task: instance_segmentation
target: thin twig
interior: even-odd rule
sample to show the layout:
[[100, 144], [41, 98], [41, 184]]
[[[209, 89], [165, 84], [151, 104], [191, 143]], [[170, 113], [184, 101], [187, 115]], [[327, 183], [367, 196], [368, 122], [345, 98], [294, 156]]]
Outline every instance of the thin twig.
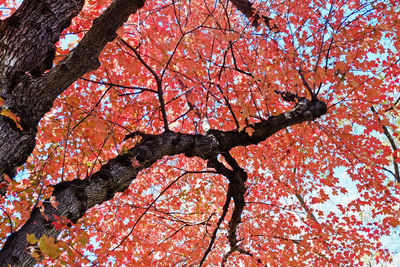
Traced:
[[[373, 106], [370, 108], [372, 112], [378, 116], [378, 119], [384, 132], [384, 134], [388, 140], [394, 152], [398, 151], [397, 150], [397, 147], [395, 141], [390, 133], [388, 127], [383, 124], [382, 124], [378, 113]], [[394, 177], [398, 184], [399, 182], [400, 184], [400, 174], [399, 167], [397, 161], [397, 155], [394, 155], [393, 158], [394, 176]]]
[[170, 130], [168, 124], [167, 114], [166, 111], [165, 102], [163, 96], [162, 81], [158, 74], [146, 63], [137, 50], [124, 40], [122, 37], [118, 36], [118, 40], [128, 48], [134, 53], [136, 57], [149, 72], [154, 76], [157, 86], [157, 92], [160, 104], [161, 111], [164, 124], [164, 130], [167, 132], [171, 131]]

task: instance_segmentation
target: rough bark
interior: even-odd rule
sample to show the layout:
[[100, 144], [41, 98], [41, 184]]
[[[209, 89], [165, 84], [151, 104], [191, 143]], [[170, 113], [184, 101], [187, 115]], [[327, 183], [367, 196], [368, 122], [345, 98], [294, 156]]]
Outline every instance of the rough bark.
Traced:
[[[32, 102], [37, 100], [34, 95], [36, 93], [28, 88], [27, 80], [32, 77], [39, 79], [41, 74], [52, 66], [53, 59], [55, 54], [55, 44], [59, 39], [60, 34], [70, 23], [72, 18], [78, 14], [83, 6], [83, 1], [34, 1], [32, 0], [23, 2], [18, 10], [11, 16], [0, 23], [0, 96], [6, 101], [6, 105], [0, 108], [6, 108], [11, 109], [22, 118], [25, 120], [31, 120], [22, 113], [7, 105], [18, 83], [27, 91], [21, 93], [21, 96]], [[18, 129], [13, 121], [4, 116], [0, 116], [0, 176], [4, 173], [14, 177], [15, 168], [25, 162], [27, 157], [32, 151], [35, 145], [36, 127], [24, 127], [24, 132]]]
[[[35, 143], [35, 138], [39, 121], [51, 108], [55, 99], [82, 75], [99, 67], [98, 56], [106, 44], [115, 38], [117, 29], [127, 20], [129, 16], [144, 5], [144, 0], [115, 0], [93, 23], [91, 28], [76, 48], [70, 52], [68, 56], [56, 66], [51, 68], [54, 57], [55, 45], [59, 38], [60, 33], [70, 24], [72, 18], [77, 15], [82, 8], [84, 1], [50, 1], [28, 0], [9, 18], [0, 22], [0, 67], [2, 71], [0, 75], [1, 97], [5, 100], [3, 108], [7, 108], [21, 118], [22, 131], [17, 127], [14, 121], [4, 116], [0, 116], [0, 175], [6, 174], [12, 177], [14, 176], [16, 167], [24, 163], [33, 150]], [[44, 74], [47, 69], [51, 70]]]
[[[29, 220], [16, 232], [9, 237], [0, 253], [0, 262], [14, 266], [30, 266], [34, 264], [34, 260], [26, 250], [28, 244], [26, 238], [26, 234], [35, 234], [37, 239], [44, 235], [55, 237], [60, 233], [51, 223], [55, 220], [54, 215], [76, 222], [90, 208], [113, 198], [115, 193], [124, 191], [136, 177], [139, 171], [150, 166], [163, 157], [180, 154], [184, 154], [189, 157], [199, 157], [205, 159], [215, 159], [218, 154], [225, 154], [232, 148], [238, 146], [245, 146], [259, 143], [282, 129], [295, 124], [315, 119], [326, 113], [326, 105], [320, 101], [309, 101], [303, 97], [294, 109], [276, 116], [272, 116], [265, 121], [249, 126], [254, 129], [252, 136], [248, 135], [245, 130], [239, 132], [234, 130], [225, 132], [217, 130], [211, 130], [205, 135], [196, 135], [168, 132], [158, 135], [143, 135], [142, 141], [126, 153], [118, 156], [102, 166], [100, 170], [84, 180], [76, 180], [60, 183], [54, 186], [53, 195], [59, 203], [58, 210], [46, 203], [44, 214], [48, 217], [47, 221], [38, 209], [34, 209]], [[134, 157], [141, 165], [133, 168], [131, 161]]]

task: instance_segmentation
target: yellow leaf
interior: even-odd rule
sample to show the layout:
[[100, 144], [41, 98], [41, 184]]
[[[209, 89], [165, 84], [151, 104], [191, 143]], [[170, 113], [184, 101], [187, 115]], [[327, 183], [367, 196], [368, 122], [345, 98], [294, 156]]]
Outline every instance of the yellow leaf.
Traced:
[[7, 109], [2, 109], [0, 113], [0, 115], [2, 115], [9, 118], [14, 121], [15, 125], [21, 130], [23, 130], [23, 129], [20, 123], [20, 118], [14, 113]]
[[27, 241], [32, 245], [36, 244], [37, 241], [35, 235], [33, 234], [27, 234]]
[[86, 237], [80, 237], [78, 240], [80, 243], [84, 245], [87, 244], [88, 240]]
[[41, 251], [46, 254], [53, 259], [56, 259], [61, 253], [61, 251], [59, 247], [55, 242], [55, 240], [53, 237], [49, 237], [44, 235], [39, 240], [38, 245]]

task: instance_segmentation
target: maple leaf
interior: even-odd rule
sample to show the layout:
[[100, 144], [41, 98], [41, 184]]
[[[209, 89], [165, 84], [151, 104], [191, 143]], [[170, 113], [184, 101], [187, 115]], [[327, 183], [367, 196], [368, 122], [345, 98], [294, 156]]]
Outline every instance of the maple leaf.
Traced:
[[59, 204], [56, 200], [56, 197], [55, 196], [51, 196], [49, 200], [50, 200], [50, 204], [55, 208], [57, 209], [57, 208]]
[[32, 245], [36, 244], [37, 241], [35, 235], [33, 234], [29, 234], [25, 235], [27, 236], [27, 241]]
[[8, 187], [8, 182], [1, 182], [0, 185], [0, 189], [6, 187]]
[[245, 132], [251, 137], [253, 134], [255, 130], [251, 127], [246, 127]]
[[133, 167], [140, 167], [140, 163], [139, 162], [136, 158], [136, 157], [132, 158], [131, 159], [131, 163]]

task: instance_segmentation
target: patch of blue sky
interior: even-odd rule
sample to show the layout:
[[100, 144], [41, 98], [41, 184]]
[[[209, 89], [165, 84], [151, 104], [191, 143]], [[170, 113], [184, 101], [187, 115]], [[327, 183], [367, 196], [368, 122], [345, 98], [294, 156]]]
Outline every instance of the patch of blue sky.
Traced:
[[[111, 264], [111, 266], [115, 266], [116, 262], [116, 258], [113, 256], [108, 256], [107, 259], [109, 264]], [[118, 266], [122, 267], [124, 267], [127, 265], [123, 264]]]
[[75, 47], [71, 47], [70, 48], [71, 44], [75, 44], [75, 46], [79, 43], [77, 42], [78, 38], [76, 34], [65, 34], [60, 40], [60, 47], [63, 49], [73, 48]]
[[[87, 250], [86, 249], [83, 253], [84, 256], [93, 263], [93, 262], [97, 260], [97, 256], [96, 255], [92, 253]], [[99, 242], [97, 242], [95, 237], [90, 237], [89, 240], [89, 244], [93, 246], [93, 250], [96, 250], [100, 248], [100, 246]]]
[[11, 15], [13, 10], [20, 5], [23, 1], [24, 0], [17, 0], [15, 1], [11, 1], [7, 2], [7, 6], [6, 4], [0, 4], [0, 20], [4, 19], [10, 16]]
[[1, 5], [0, 6], [0, 19], [4, 19], [11, 15], [11, 11], [12, 9], [8, 7], [7, 7], [3, 4]]

